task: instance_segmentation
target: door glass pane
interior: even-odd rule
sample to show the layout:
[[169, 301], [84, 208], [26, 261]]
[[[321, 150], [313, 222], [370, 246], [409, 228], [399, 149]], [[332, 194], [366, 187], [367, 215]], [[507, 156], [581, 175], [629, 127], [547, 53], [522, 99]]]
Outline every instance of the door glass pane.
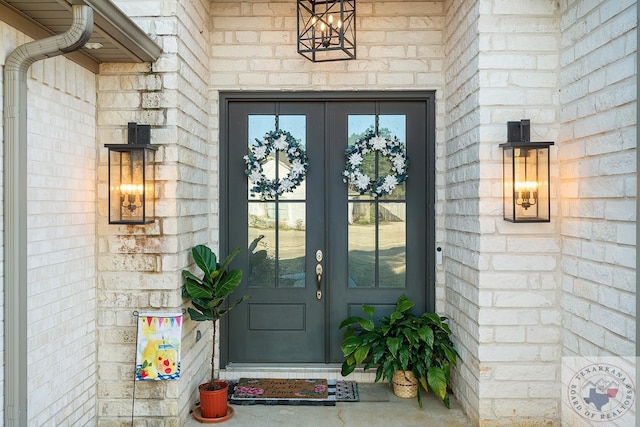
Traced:
[[403, 203], [380, 203], [379, 208], [379, 245], [380, 287], [405, 287], [406, 260], [406, 205]]
[[[258, 146], [258, 141], [262, 141], [267, 133], [275, 130], [275, 115], [248, 115], [248, 146]], [[262, 172], [267, 180], [276, 180], [276, 166], [275, 152], [270, 152], [262, 163]], [[248, 196], [249, 200], [259, 200], [261, 195], [250, 192], [253, 186], [249, 182], [248, 189]]]
[[[262, 200], [260, 194], [251, 193], [252, 184], [248, 184], [248, 228], [249, 270], [247, 280], [249, 287], [267, 287], [276, 288], [305, 286], [305, 251], [306, 211], [305, 207], [306, 183], [304, 179], [292, 192], [286, 192], [272, 200]], [[289, 132], [299, 143], [302, 147], [306, 149], [306, 115], [248, 115], [248, 145], [256, 145], [262, 141], [267, 133], [275, 131], [277, 118], [279, 129]], [[270, 152], [262, 163], [263, 173], [268, 180], [278, 180], [284, 178], [291, 170], [290, 163], [285, 152], [275, 150]]]
[[[405, 145], [405, 152], [406, 150], [406, 115], [379, 115], [379, 129], [378, 131], [380, 135], [389, 138], [396, 138]], [[395, 187], [392, 193], [381, 197], [382, 199], [391, 200], [404, 200], [406, 192], [406, 182], [403, 182]], [[388, 174], [391, 172], [392, 164], [389, 159], [380, 156], [378, 166], [379, 167], [378, 176], [383, 176]]]
[[278, 251], [279, 257], [278, 268], [279, 272], [278, 279], [278, 287], [305, 287], [305, 232], [306, 228], [305, 219], [305, 207], [304, 203], [289, 202], [279, 202], [279, 209]]
[[375, 239], [376, 235], [375, 204], [368, 202], [349, 202], [348, 206], [349, 210], [348, 215], [349, 220], [348, 233], [348, 249], [349, 287], [375, 287], [375, 268], [376, 246]]
[[276, 204], [271, 202], [250, 202], [248, 205], [248, 223], [249, 267], [247, 277], [248, 287], [271, 287], [275, 286], [276, 251], [275, 212], [275, 208]]
[[[348, 115], [348, 145], [353, 145], [364, 136], [368, 132], [375, 130], [375, 115]], [[363, 156], [362, 167], [363, 173], [370, 177], [375, 177], [375, 153], [368, 153]], [[370, 200], [371, 196], [366, 193], [362, 195], [356, 190], [349, 186], [348, 191], [349, 200]]]
[[348, 141], [349, 145], [355, 144], [356, 140], [363, 136], [367, 130], [375, 130], [375, 115], [348, 115]]
[[[369, 192], [362, 194], [350, 187], [348, 191], [348, 257], [349, 287], [369, 287], [402, 288], [406, 287], [406, 188], [404, 183], [395, 187], [391, 194], [378, 198], [373, 197]], [[361, 165], [363, 174], [374, 179], [392, 174], [392, 164], [389, 158], [378, 151], [364, 153]], [[378, 135], [391, 139], [396, 138], [406, 145], [406, 115], [378, 115]], [[367, 133], [376, 129], [376, 115], [349, 115], [348, 120], [349, 145], [353, 145]]]

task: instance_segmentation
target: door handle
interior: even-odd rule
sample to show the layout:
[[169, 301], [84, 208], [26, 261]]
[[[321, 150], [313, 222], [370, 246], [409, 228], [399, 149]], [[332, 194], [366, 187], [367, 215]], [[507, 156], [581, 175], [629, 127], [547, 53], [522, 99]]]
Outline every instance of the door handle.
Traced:
[[317, 288], [316, 297], [319, 301], [322, 297], [321, 285], [323, 270], [322, 265], [318, 263], [316, 266], [316, 270]]

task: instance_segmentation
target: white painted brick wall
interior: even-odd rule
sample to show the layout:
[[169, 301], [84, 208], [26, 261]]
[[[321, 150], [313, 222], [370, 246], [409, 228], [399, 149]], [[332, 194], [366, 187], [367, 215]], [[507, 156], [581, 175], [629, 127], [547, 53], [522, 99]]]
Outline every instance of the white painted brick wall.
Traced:
[[[558, 390], [560, 342], [562, 338], [559, 302], [557, 298], [560, 242], [557, 232], [557, 207], [552, 207], [553, 223], [534, 225], [505, 223], [502, 218], [502, 199], [501, 155], [498, 145], [506, 140], [506, 121], [528, 118], [532, 120], [532, 140], [556, 140], [557, 105], [558, 20], [555, 1], [522, 2], [518, 1], [488, 0], [476, 2], [447, 1], [447, 113], [447, 219], [447, 311], [456, 322], [456, 333], [469, 359], [458, 369], [457, 394], [471, 417], [481, 425], [496, 425], [508, 421], [516, 424], [521, 417], [529, 417], [537, 422], [557, 421], [559, 416], [559, 393], [544, 393]], [[530, 381], [502, 374], [507, 365]], [[531, 373], [546, 369], [550, 374], [541, 379]]]
[[[560, 354], [629, 354], [635, 341], [635, 151], [635, 5], [628, 1], [562, 1], [558, 12], [555, 1], [464, 0], [381, 2], [358, 2], [358, 60], [315, 65], [295, 53], [295, 2], [149, 1], [115, 1], [164, 47], [163, 57], [153, 65], [103, 64], [97, 83], [66, 87], [87, 73], [59, 58], [32, 69], [35, 112], [42, 112], [34, 130], [45, 122], [48, 98], [60, 97], [71, 108], [95, 102], [90, 99], [97, 92], [97, 118], [89, 108], [80, 112], [99, 124], [89, 152], [60, 154], [63, 163], [73, 156], [97, 160], [98, 181], [91, 191], [66, 185], [60, 193], [84, 195], [68, 203], [48, 199], [51, 172], [62, 184], [69, 183], [45, 167], [30, 177], [31, 214], [76, 211], [82, 220], [87, 194], [97, 201], [97, 299], [95, 332], [86, 326], [87, 335], [98, 337], [97, 368], [99, 425], [108, 426], [124, 422], [130, 418], [135, 326], [132, 310], [179, 308], [180, 271], [189, 264], [189, 248], [198, 243], [218, 244], [218, 92], [224, 90], [343, 90], [432, 89], [437, 90], [436, 237], [445, 250], [445, 266], [437, 268], [437, 310], [452, 318], [457, 345], [464, 361], [456, 373], [456, 394], [473, 420], [494, 426], [515, 414], [532, 419], [558, 421]], [[556, 140], [559, 168], [554, 167], [552, 224], [507, 224], [502, 220], [499, 142], [506, 140], [506, 121], [531, 118], [533, 140]], [[106, 225], [106, 143], [124, 142], [127, 121], [152, 124], [152, 143], [160, 145], [158, 221], [144, 228]], [[150, 403], [137, 405], [153, 425], [175, 425], [187, 418], [196, 384], [206, 377], [198, 367], [207, 365], [208, 340], [194, 343], [196, 324], [186, 322], [183, 343], [184, 375], [182, 381], [141, 386], [136, 392]], [[72, 226], [83, 231], [59, 237], [35, 216], [29, 250], [49, 255], [41, 266], [39, 257], [30, 257], [31, 276], [36, 284], [30, 316], [37, 317], [47, 306], [48, 279], [61, 273], [82, 299], [91, 279], [64, 271], [71, 261], [57, 258], [61, 244], [68, 253], [89, 244], [83, 221]], [[70, 336], [80, 345], [76, 324], [83, 316], [66, 318], [65, 299], [56, 304], [62, 325], [75, 325]], [[5, 50], [22, 37], [0, 23], [0, 45]], [[43, 423], [59, 409], [54, 403], [34, 412], [34, 422]], [[92, 134], [88, 128], [65, 130], [66, 120], [60, 120], [61, 139]], [[30, 328], [36, 341], [47, 335], [47, 325], [37, 320]], [[35, 133], [29, 143], [40, 144], [34, 154], [46, 152], [46, 141]], [[96, 412], [91, 408], [76, 416], [80, 425]], [[92, 392], [74, 388], [68, 398], [79, 399]], [[41, 395], [46, 384], [36, 384]], [[40, 369], [34, 354], [34, 372]]]
[[[95, 313], [96, 302], [95, 251], [95, 192], [96, 158], [95, 75], [61, 56], [36, 63], [31, 67], [31, 78], [28, 82], [28, 247], [28, 360], [29, 424], [49, 426], [95, 423], [96, 409], [96, 379], [95, 372], [96, 342]], [[56, 373], [52, 375], [52, 365]]]
[[[448, 202], [463, 197], [468, 199], [445, 212], [475, 212], [468, 197], [479, 196], [479, 214], [491, 214], [495, 205], [488, 197], [499, 195], [500, 185], [483, 185], [483, 179], [492, 179], [492, 174], [483, 172], [483, 166], [494, 168], [498, 143], [504, 141], [504, 121], [527, 117], [540, 124], [537, 140], [556, 140], [561, 167], [551, 175], [560, 177], [559, 193], [563, 195], [561, 205], [552, 207], [552, 217], [558, 218], [547, 226], [521, 227], [496, 221], [494, 226], [482, 216], [478, 226], [466, 219], [447, 218], [448, 263], [447, 296], [457, 321], [470, 332], [457, 331], [461, 341], [474, 336], [474, 326], [464, 315], [478, 310], [479, 334], [479, 416], [481, 425], [498, 425], [515, 414], [541, 419], [558, 420], [560, 398], [558, 364], [562, 351], [565, 355], [632, 355], [635, 341], [635, 185], [635, 70], [634, 66], [636, 11], [634, 2], [562, 2], [563, 15], [557, 15], [552, 2], [525, 2], [480, 1], [480, 46], [479, 67], [480, 95], [469, 102], [480, 104], [480, 145], [491, 143], [493, 148], [461, 152], [462, 132], [475, 122], [467, 120], [465, 128], [456, 121], [465, 116], [458, 101], [470, 98], [462, 82], [476, 82], [474, 75], [460, 78], [464, 65], [459, 56], [449, 64], [447, 110], [452, 115], [447, 132], [453, 136], [448, 154]], [[549, 369], [553, 374], [531, 388], [520, 387], [503, 376], [498, 384], [490, 371], [504, 365], [490, 362], [514, 362], [518, 369]], [[456, 2], [446, 3], [454, 17], [447, 24], [472, 16]], [[520, 54], [517, 32], [550, 34], [527, 34], [527, 39], [539, 42]], [[482, 161], [478, 175], [458, 170], [478, 158]], [[473, 287], [458, 295], [467, 280], [472, 285], [476, 279], [481, 284], [475, 308], [476, 294]], [[500, 254], [505, 241], [490, 235], [496, 232], [509, 236], [508, 254]], [[497, 278], [510, 271], [520, 272], [511, 283]], [[554, 45], [558, 17], [564, 45]], [[495, 387], [511, 391], [507, 396], [492, 396]], [[560, 269], [562, 273], [562, 304], [557, 299]], [[448, 34], [446, 39], [452, 50], [458, 41]], [[474, 181], [478, 186], [467, 191], [460, 188]], [[562, 121], [562, 131], [556, 135], [554, 123]], [[563, 67], [556, 82], [555, 63]], [[521, 68], [532, 68], [534, 72], [519, 75]], [[558, 82], [563, 87], [559, 97], [554, 90]], [[617, 228], [624, 229], [627, 237], [621, 240]], [[452, 244], [464, 244], [464, 249], [451, 250]], [[562, 114], [556, 117], [556, 105], [561, 105]], [[487, 233], [475, 239], [474, 232]]]
[[[121, 0], [115, 2], [163, 47], [163, 56], [153, 64], [106, 64], [101, 67], [98, 83], [99, 202], [98, 231], [98, 374], [101, 381], [98, 388], [99, 426], [121, 425], [131, 419], [131, 386], [135, 365], [135, 320], [133, 310], [179, 310], [182, 305], [180, 290], [182, 283], [181, 270], [190, 264], [190, 248], [199, 243], [209, 243], [209, 228], [217, 224], [217, 219], [210, 220], [208, 192], [218, 181], [210, 181], [210, 158], [218, 149], [209, 141], [210, 107], [208, 87], [209, 68], [209, 1], [179, 2], [156, 0], [145, 3]], [[107, 224], [107, 150], [100, 147], [105, 143], [124, 143], [126, 136], [126, 125], [129, 120], [151, 125], [151, 143], [158, 146], [156, 223], [144, 226], [116, 226]], [[144, 425], [165, 426], [182, 426], [196, 400], [198, 383], [206, 382], [210, 343], [210, 329], [200, 323], [185, 321], [183, 327], [181, 380], [177, 381], [137, 382], [135, 415], [144, 415]], [[196, 329], [200, 329], [206, 338], [195, 344]]]
[[561, 2], [560, 91], [562, 138], [558, 150], [560, 165], [563, 256], [562, 305], [565, 310], [563, 356], [631, 356], [635, 354], [636, 278], [636, 137], [636, 62], [637, 3], [629, 0], [590, 2], [580, 0]]
[[[29, 425], [49, 426], [94, 424], [96, 415], [96, 388], [95, 361], [96, 353], [95, 310], [95, 154], [95, 77], [92, 73], [61, 57], [35, 63], [29, 70], [28, 91], [28, 193], [28, 277], [28, 359]], [[12, 50], [30, 40], [0, 20], [0, 66]], [[3, 325], [0, 329], [0, 355], [4, 353]], [[0, 400], [4, 402], [3, 385], [0, 391]], [[4, 357], [0, 356], [0, 365], [4, 365]], [[5, 418], [2, 405], [0, 419]]]
[[331, 63], [311, 63], [296, 52], [296, 19], [295, 2], [281, 1], [267, 3], [255, 1], [241, 3], [220, 1], [212, 3], [212, 44], [211, 48], [212, 88], [216, 90], [264, 90], [267, 83], [270, 89], [294, 90], [425, 89], [441, 88], [442, 83], [441, 71], [444, 19], [442, 2], [407, 1], [390, 3], [384, 2], [358, 1], [358, 18], [357, 61], [346, 61]]
[[[445, 5], [446, 18], [445, 73], [446, 146], [443, 154], [446, 186], [441, 189], [446, 200], [444, 207], [444, 225], [446, 229], [446, 243], [444, 248], [446, 275], [446, 315], [451, 318], [455, 343], [463, 361], [455, 372], [454, 392], [472, 420], [476, 421], [480, 418], [479, 407], [479, 381], [484, 374], [478, 370], [479, 363], [478, 354], [480, 342], [487, 340], [493, 341], [493, 328], [480, 328], [477, 319], [479, 314], [478, 273], [479, 238], [480, 226], [476, 218], [479, 212], [477, 189], [479, 152], [477, 145], [481, 117], [477, 108], [479, 85], [478, 65], [479, 41], [477, 35], [479, 8], [477, 2], [459, 1], [447, 1]], [[500, 246], [500, 242], [491, 242]]]

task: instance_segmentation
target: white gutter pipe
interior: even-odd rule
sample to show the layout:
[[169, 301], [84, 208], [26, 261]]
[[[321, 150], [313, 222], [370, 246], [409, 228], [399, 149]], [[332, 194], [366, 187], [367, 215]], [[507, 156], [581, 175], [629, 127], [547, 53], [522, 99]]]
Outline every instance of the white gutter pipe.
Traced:
[[17, 47], [6, 59], [4, 73], [4, 288], [4, 426], [9, 427], [27, 426], [27, 219], [27, 72], [30, 66], [37, 61], [77, 50], [88, 41], [93, 31], [93, 9], [85, 5], [72, 5], [73, 23], [69, 30], [62, 34], [27, 43]]

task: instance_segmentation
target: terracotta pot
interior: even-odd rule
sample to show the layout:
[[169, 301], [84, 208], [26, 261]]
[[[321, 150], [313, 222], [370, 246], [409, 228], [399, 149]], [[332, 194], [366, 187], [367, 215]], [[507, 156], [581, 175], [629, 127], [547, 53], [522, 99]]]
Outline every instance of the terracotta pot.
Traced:
[[213, 390], [206, 390], [210, 383], [209, 382], [199, 385], [201, 415], [204, 418], [219, 418], [227, 415], [227, 399], [228, 383], [221, 381], [216, 381], [215, 384], [218, 389], [211, 391]]

